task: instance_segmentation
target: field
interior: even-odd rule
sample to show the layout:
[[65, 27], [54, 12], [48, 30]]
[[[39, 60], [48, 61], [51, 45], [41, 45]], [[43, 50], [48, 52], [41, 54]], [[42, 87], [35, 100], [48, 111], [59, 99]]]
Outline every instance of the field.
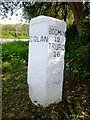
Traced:
[[1, 35], [0, 33], [0, 38], [8, 38], [15, 39], [13, 38], [20, 39], [24, 39], [22, 38], [27, 39], [29, 38], [29, 31], [28, 33], [29, 29], [29, 26], [25, 24], [21, 25], [23, 24], [10, 25], [8, 24], [6, 25], [0, 25], [0, 31]]

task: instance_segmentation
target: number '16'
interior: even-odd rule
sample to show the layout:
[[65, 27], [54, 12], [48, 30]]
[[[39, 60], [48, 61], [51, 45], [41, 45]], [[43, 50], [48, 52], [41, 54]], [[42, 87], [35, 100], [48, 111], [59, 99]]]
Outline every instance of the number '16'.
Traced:
[[60, 52], [54, 51], [54, 57], [60, 57]]

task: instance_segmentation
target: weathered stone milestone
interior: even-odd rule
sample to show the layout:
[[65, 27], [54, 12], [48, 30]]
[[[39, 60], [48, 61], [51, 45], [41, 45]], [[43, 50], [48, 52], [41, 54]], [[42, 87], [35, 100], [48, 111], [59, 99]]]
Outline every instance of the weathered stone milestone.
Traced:
[[65, 37], [66, 28], [66, 24], [63, 20], [59, 20], [51, 17], [43, 16], [39, 16], [35, 18], [33, 18], [30, 22], [30, 32], [29, 51], [28, 70], [28, 78], [29, 94], [31, 101], [36, 105], [41, 105], [44, 107], [45, 107], [52, 103], [56, 102], [56, 103], [61, 101], [62, 99], [63, 80], [64, 61], [65, 45], [66, 38]]

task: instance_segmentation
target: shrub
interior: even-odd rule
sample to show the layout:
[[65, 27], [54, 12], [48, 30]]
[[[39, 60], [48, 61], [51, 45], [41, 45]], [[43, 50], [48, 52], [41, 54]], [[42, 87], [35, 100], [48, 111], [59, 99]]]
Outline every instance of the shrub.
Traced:
[[72, 26], [68, 28], [67, 33], [66, 49], [65, 61], [66, 61], [65, 71], [65, 75], [70, 75], [71, 72], [71, 74], [73, 73], [82, 80], [88, 80], [89, 78], [89, 70], [90, 64], [89, 66], [90, 58], [90, 54], [89, 56], [90, 50], [90, 45], [89, 41], [90, 37], [90, 30], [88, 29], [83, 30], [80, 35], [81, 36], [78, 36], [77, 31], [75, 28], [75, 25], [72, 25]]

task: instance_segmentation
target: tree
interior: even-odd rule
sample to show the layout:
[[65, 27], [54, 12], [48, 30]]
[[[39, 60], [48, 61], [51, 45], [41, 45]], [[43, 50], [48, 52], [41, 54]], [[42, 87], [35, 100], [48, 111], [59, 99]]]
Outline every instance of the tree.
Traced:
[[66, 21], [69, 11], [70, 13], [71, 14], [70, 10], [71, 11], [69, 6], [68, 3], [64, 2], [60, 3], [62, 2], [51, 2], [47, 3], [47, 2], [40, 3], [36, 3], [33, 5], [32, 6], [30, 2], [24, 2], [22, 3], [24, 7], [24, 13], [26, 16], [27, 17], [28, 15], [28, 19], [30, 19], [39, 15], [44, 15], [54, 17], [60, 19], [64, 19], [62, 20]]
[[81, 18], [84, 18], [85, 12], [84, 11], [83, 4], [81, 2], [77, 2], [73, 3], [75, 2], [71, 2], [69, 3], [73, 12], [75, 20], [76, 25], [79, 33], [80, 33], [82, 29], [82, 25], [80, 24]]
[[12, 15], [14, 14], [14, 10], [17, 8], [18, 10], [21, 6], [20, 2], [0, 2], [0, 16], [2, 16], [2, 19], [6, 17], [8, 17], [8, 12], [11, 16]]
[[[86, 18], [89, 14], [89, 11], [90, 7], [89, 3], [84, 2], [86, 3], [84, 4], [81, 2], [68, 2], [70, 3], [66, 2], [43, 2], [39, 3], [41, 2], [36, 2], [36, 3], [32, 5], [30, 2], [19, 2], [21, 3], [17, 2], [19, 3], [9, 2], [11, 3], [1, 3], [1, 4], [3, 7], [3, 9], [0, 9], [1, 12], [0, 13], [4, 13], [4, 17], [6, 15], [7, 11], [11, 11], [9, 10], [13, 11], [14, 7], [20, 5], [18, 6], [23, 6], [24, 16], [24, 18], [29, 19], [30, 21], [30, 19], [39, 15], [45, 15], [54, 17], [60, 19], [64, 19], [66, 22], [66, 19], [70, 10], [70, 7], [73, 13], [74, 17], [74, 18], [77, 28], [78, 32], [80, 33], [82, 30], [84, 26], [83, 25], [82, 23], [81, 25], [81, 20], [83, 24], [83, 18], [85, 23], [86, 22], [87, 22]], [[90, 21], [89, 23], [90, 18], [89, 17], [87, 28], [90, 24]], [[14, 6], [11, 5], [14, 4]], [[11, 14], [13, 13], [12, 11]]]

